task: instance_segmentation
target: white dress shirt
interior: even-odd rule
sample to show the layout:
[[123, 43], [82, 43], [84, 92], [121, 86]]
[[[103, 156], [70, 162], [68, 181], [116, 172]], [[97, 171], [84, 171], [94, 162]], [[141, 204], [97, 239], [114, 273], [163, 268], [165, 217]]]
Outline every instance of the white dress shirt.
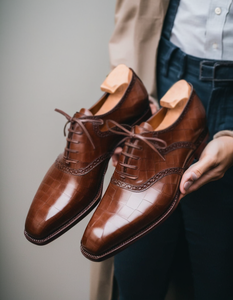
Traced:
[[187, 54], [202, 58], [221, 60], [229, 60], [233, 61], [233, 0], [197, 0], [193, 1], [189, 0], [180, 0], [180, 2], [172, 31], [170, 41]]

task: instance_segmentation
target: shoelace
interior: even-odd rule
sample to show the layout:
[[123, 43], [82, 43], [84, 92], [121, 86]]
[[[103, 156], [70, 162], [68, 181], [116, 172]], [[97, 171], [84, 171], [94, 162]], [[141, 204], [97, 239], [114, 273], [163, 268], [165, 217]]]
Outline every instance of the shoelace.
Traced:
[[[80, 135], [84, 133], [85, 133], [91, 144], [93, 148], [95, 150], [95, 146], [91, 137], [88, 131], [83, 124], [88, 122], [99, 125], [103, 125], [104, 123], [102, 119], [97, 119], [89, 117], [87, 118], [83, 117], [79, 118], [72, 117], [67, 114], [63, 111], [58, 109], [55, 109], [55, 111], [65, 116], [68, 121], [66, 123], [64, 127], [64, 136], [66, 136], [66, 126], [70, 123], [72, 124], [68, 130], [68, 131], [74, 134]], [[69, 145], [71, 143], [79, 144], [79, 141], [76, 141], [71, 138], [67, 137], [66, 139], [68, 143], [67, 142], [68, 147], [65, 148], [65, 153], [68, 155], [64, 156], [66, 163], [77, 163], [78, 161], [79, 160], [69, 158], [69, 153], [78, 153], [78, 151], [69, 148]], [[82, 130], [81, 131], [77, 131], [77, 127], [78, 127]]]
[[[143, 149], [139, 146], [135, 145], [132, 141], [133, 139], [137, 139], [142, 141], [145, 143], [153, 150], [165, 161], [165, 159], [162, 155], [158, 150], [159, 149], [163, 149], [167, 147], [167, 143], [163, 140], [155, 137], [148, 137], [144, 136], [141, 134], [136, 134], [133, 130], [135, 129], [131, 128], [131, 132], [124, 127], [116, 122], [112, 120], [106, 120], [106, 125], [109, 131], [113, 133], [122, 135], [127, 136], [119, 143], [122, 143], [128, 139], [130, 139], [131, 140], [124, 143], [129, 147], [141, 150]], [[135, 176], [134, 176], [125, 172], [121, 172], [117, 171], [123, 179], [124, 178], [128, 177], [127, 178], [135, 180], [139, 177]], [[136, 170], [137, 166], [120, 162], [119, 164], [124, 168], [127, 168]], [[131, 158], [137, 160], [139, 159], [139, 157], [126, 152], [121, 151], [123, 152], [121, 153], [126, 157]], [[117, 131], [110, 127], [108, 123], [111, 123], [115, 125], [115, 127], [120, 129], [123, 131]], [[160, 143], [164, 146], [155, 145], [150, 141], [154, 141], [158, 143]]]

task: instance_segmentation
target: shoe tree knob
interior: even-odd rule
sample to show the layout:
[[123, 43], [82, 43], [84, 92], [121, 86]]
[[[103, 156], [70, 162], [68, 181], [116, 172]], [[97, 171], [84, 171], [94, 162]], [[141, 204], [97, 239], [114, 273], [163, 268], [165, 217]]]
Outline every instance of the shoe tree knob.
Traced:
[[132, 76], [132, 72], [126, 65], [122, 64], [120, 64], [109, 74], [101, 85], [101, 90], [110, 94], [114, 94], [118, 88], [124, 85], [128, 85], [130, 82]]
[[117, 105], [122, 98], [131, 80], [133, 72], [126, 66], [122, 64], [120, 65], [119, 65], [108, 75], [104, 81], [101, 86], [101, 90], [107, 93], [108, 93], [106, 100], [103, 104], [102, 106], [96, 114], [97, 115], [105, 114], [106, 113], [112, 109], [113, 107]]
[[160, 119], [161, 118], [163, 118], [161, 123], [160, 123], [158, 127], [157, 125], [155, 130], [157, 131], [162, 130], [170, 126], [178, 119], [184, 108], [191, 94], [192, 89], [190, 85], [184, 80], [180, 80], [173, 85], [163, 97], [160, 101], [160, 105], [165, 108], [167, 108], [166, 112], [165, 110], [165, 115], [161, 113]]
[[170, 108], [174, 108], [180, 103], [184, 101], [185, 102], [187, 102], [190, 96], [191, 92], [191, 86], [185, 80], [181, 80], [177, 82], [176, 82], [164, 96], [160, 101], [160, 105], [163, 107]]

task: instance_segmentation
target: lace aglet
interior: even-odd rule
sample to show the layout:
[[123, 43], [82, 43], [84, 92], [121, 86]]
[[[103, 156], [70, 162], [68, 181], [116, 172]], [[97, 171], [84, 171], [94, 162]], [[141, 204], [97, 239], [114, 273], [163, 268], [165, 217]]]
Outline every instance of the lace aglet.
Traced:
[[160, 157], [164, 160], [162, 161], [166, 161], [166, 160], [158, 151]]

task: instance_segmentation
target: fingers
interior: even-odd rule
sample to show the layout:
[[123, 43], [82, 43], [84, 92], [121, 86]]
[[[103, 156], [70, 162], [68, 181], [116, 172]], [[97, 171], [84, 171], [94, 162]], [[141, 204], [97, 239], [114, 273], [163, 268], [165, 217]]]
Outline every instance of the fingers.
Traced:
[[157, 108], [155, 104], [151, 103], [150, 102], [150, 107], [152, 115], [156, 113], [158, 109]]
[[149, 99], [150, 107], [152, 115], [154, 114], [159, 110], [159, 106], [157, 100], [150, 95], [149, 94]]
[[114, 152], [114, 155], [120, 155], [123, 149], [121, 147], [117, 147]]
[[208, 156], [205, 156], [196, 163], [194, 164], [188, 169], [186, 171], [183, 175], [180, 185], [180, 190], [182, 194], [187, 194], [187, 193], [195, 190], [199, 187], [208, 182], [211, 181], [211, 176], [209, 175], [205, 175], [209, 172], [208, 171], [212, 169], [214, 164], [213, 160]]
[[119, 157], [123, 149], [121, 147], [117, 147], [114, 152], [113, 156], [112, 157], [112, 164], [115, 168], [117, 164], [118, 163]]
[[186, 192], [190, 187], [198, 178], [196, 174], [197, 173], [191, 172], [188, 180], [185, 182], [184, 183], [183, 187]]
[[209, 182], [220, 179], [223, 176], [214, 175], [210, 173], [213, 171], [209, 172], [208, 172], [200, 177], [198, 180], [192, 182], [192, 183], [188, 189], [186, 191], [185, 195], [193, 192], [197, 190], [201, 187]]
[[116, 167], [119, 159], [119, 156], [114, 154], [112, 157], [112, 164], [115, 168]]

